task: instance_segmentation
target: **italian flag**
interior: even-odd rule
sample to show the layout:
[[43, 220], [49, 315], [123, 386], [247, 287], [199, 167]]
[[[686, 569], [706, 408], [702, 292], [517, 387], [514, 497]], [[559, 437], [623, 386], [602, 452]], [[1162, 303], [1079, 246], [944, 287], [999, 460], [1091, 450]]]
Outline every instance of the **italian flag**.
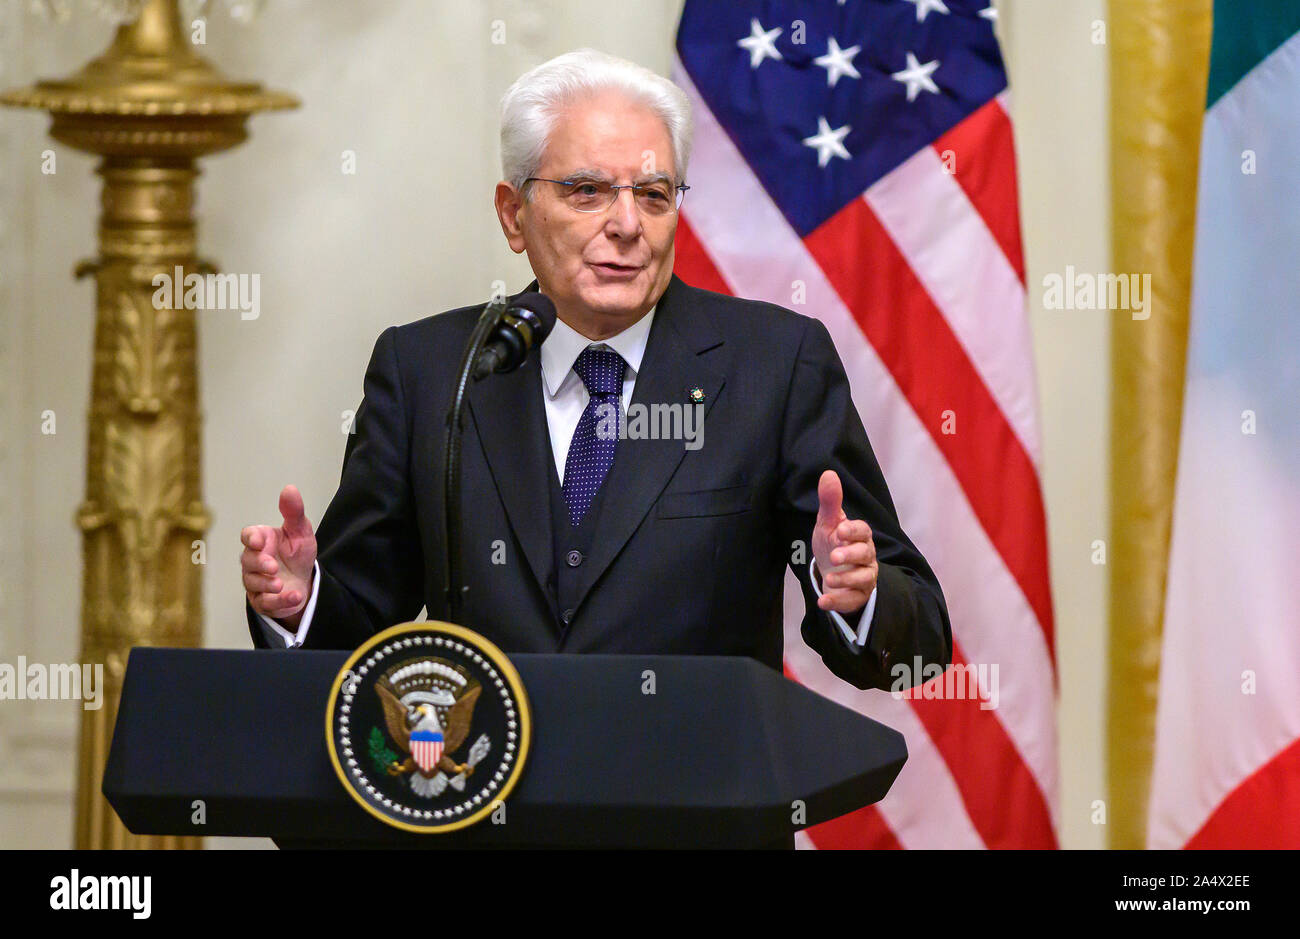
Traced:
[[1300, 848], [1300, 3], [1295, 0], [1216, 0], [1206, 111], [1202, 134], [1190, 331], [1165, 611], [1148, 836], [1150, 848]]

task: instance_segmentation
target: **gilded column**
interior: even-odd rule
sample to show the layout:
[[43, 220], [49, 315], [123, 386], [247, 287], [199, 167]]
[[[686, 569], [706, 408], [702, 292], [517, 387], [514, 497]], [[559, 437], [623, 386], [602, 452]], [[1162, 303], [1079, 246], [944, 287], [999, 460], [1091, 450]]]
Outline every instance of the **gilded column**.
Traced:
[[101, 156], [102, 188], [97, 258], [79, 264], [77, 274], [95, 276], [96, 305], [85, 496], [74, 517], [83, 534], [81, 661], [105, 664], [104, 706], [98, 711], [82, 711], [76, 805], [77, 848], [200, 847], [199, 838], [135, 836], [127, 832], [100, 793], [103, 769], [118, 707], [127, 653], [135, 645], [199, 646], [202, 639], [198, 550], [209, 524], [200, 482], [201, 422], [198, 399], [195, 311], [155, 302], [156, 276], [213, 272], [197, 255], [193, 207], [197, 157], [236, 146], [246, 138], [245, 121], [255, 111], [297, 106], [293, 97], [226, 79], [194, 52], [182, 31], [176, 0], [146, 0], [136, 21], [120, 27], [109, 50], [72, 77], [6, 93], [2, 103], [50, 111], [52, 137], [72, 147]]

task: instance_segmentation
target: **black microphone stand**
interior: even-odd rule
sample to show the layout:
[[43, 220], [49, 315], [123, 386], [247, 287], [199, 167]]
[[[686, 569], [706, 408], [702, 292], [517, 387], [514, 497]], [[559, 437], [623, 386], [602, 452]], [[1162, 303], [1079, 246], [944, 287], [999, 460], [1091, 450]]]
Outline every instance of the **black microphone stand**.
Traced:
[[508, 308], [507, 298], [501, 297], [490, 300], [471, 333], [463, 354], [454, 397], [448, 412], [444, 456], [444, 584], [449, 620], [461, 625], [466, 587], [462, 583], [460, 551], [461, 517], [461, 492], [460, 465], [465, 401], [476, 363], [489, 337]]

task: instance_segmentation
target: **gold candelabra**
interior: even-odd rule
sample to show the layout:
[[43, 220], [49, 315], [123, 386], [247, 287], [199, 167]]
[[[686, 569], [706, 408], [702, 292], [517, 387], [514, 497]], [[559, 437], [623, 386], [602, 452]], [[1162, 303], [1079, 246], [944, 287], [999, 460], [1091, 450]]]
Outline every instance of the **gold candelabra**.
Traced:
[[202, 636], [199, 553], [210, 519], [201, 494], [195, 311], [154, 307], [155, 274], [212, 273], [213, 265], [198, 258], [193, 207], [197, 158], [236, 146], [246, 139], [245, 119], [256, 111], [297, 107], [294, 97], [226, 78], [195, 52], [183, 34], [177, 0], [143, 0], [137, 19], [120, 26], [109, 49], [72, 76], [0, 94], [2, 104], [49, 111], [53, 139], [102, 158], [97, 171], [103, 180], [97, 257], [77, 265], [76, 276], [94, 275], [97, 287], [85, 498], [74, 514], [83, 538], [81, 661], [105, 664], [104, 703], [98, 711], [82, 711], [76, 804], [76, 848], [201, 847], [201, 838], [136, 836], [127, 831], [100, 793], [104, 763], [118, 707], [127, 652], [134, 645], [199, 646]]

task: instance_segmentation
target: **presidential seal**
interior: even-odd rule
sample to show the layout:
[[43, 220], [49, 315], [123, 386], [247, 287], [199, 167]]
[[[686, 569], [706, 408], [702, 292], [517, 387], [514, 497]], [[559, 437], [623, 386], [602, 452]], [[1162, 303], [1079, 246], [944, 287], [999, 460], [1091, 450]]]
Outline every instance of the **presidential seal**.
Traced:
[[346, 790], [367, 811], [391, 826], [418, 833], [448, 832], [476, 823], [507, 798], [522, 771], [530, 742], [530, 716], [524, 690], [516, 670], [496, 646], [470, 629], [447, 623], [430, 621], [397, 625], [373, 637], [351, 655], [335, 680], [327, 705], [326, 724], [327, 743], [332, 762]]

